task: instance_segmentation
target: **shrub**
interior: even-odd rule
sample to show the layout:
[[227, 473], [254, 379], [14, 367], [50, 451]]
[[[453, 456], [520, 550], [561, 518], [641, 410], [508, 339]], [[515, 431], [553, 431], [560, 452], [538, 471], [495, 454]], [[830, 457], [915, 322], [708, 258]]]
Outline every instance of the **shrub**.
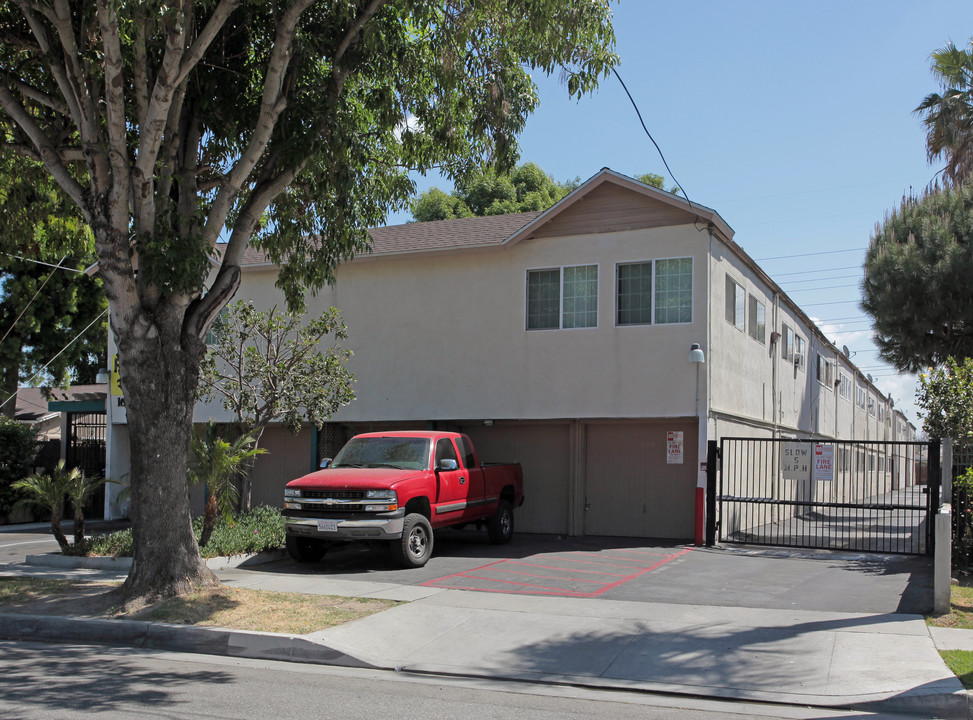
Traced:
[[[262, 506], [254, 508], [249, 512], [232, 516], [228, 519], [219, 517], [209, 543], [201, 551], [204, 557], [248, 554], [280, 548], [284, 545], [284, 521], [279, 509]], [[131, 556], [133, 551], [132, 529], [127, 529], [108, 534], [96, 535], [86, 540], [84, 551], [76, 554]], [[203, 518], [196, 518], [193, 523], [194, 532], [198, 538], [202, 530]]]
[[37, 452], [37, 440], [36, 431], [28, 425], [0, 416], [0, 518], [7, 516], [15, 504], [25, 496], [12, 487], [13, 483], [25, 479], [33, 473], [32, 465]]

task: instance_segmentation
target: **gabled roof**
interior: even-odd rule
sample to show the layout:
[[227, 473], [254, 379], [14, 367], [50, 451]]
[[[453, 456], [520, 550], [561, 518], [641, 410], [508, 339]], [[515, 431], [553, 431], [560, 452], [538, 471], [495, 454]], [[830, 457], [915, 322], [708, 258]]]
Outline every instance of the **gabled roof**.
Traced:
[[[726, 239], [732, 238], [734, 232], [714, 210], [642, 183], [609, 169], [604, 168], [548, 210], [502, 215], [410, 223], [369, 229], [372, 240], [371, 257], [511, 245], [527, 238], [564, 234], [592, 232], [591, 227], [597, 227], [601, 232], [684, 224], [695, 224], [712, 228]], [[241, 266], [246, 267], [267, 266], [271, 264], [262, 251], [249, 247], [244, 252]], [[597, 226], [585, 223], [590, 216], [597, 216]]]
[[607, 168], [603, 169], [553, 206], [512, 234], [504, 243], [512, 244], [528, 238], [554, 235], [581, 234], [594, 231], [607, 232], [645, 228], [689, 224], [711, 228], [726, 240], [732, 239], [734, 232], [716, 211], [660, 189], [645, 184]]
[[32, 424], [40, 423], [57, 416], [56, 412], [48, 411], [48, 401], [44, 394], [45, 390], [41, 388], [18, 388], [15, 401], [15, 419], [20, 422]]

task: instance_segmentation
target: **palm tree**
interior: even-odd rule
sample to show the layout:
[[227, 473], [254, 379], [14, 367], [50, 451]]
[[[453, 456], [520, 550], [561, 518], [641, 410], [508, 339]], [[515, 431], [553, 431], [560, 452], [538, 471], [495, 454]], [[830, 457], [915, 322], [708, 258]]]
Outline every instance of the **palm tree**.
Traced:
[[238, 490], [234, 481], [247, 473], [248, 463], [258, 455], [266, 453], [265, 448], [253, 447], [255, 433], [242, 435], [231, 443], [218, 436], [211, 421], [203, 434], [193, 434], [191, 438], [191, 449], [195, 457], [196, 467], [188, 472], [191, 485], [201, 481], [205, 483], [209, 495], [204, 512], [204, 522], [199, 544], [202, 548], [208, 543], [216, 522], [216, 518], [221, 508], [225, 517], [229, 515], [238, 498]]
[[[69, 474], [66, 484], [67, 488], [67, 495], [72, 504], [74, 511], [74, 523], [73, 527], [74, 541], [76, 546], [83, 543], [85, 535], [85, 520], [83, 507], [95, 491], [107, 482], [107, 478], [101, 477], [90, 478], [75, 468], [75, 473]], [[59, 461], [59, 467], [63, 466], [63, 461]]]
[[38, 508], [50, 512], [52, 533], [63, 551], [68, 549], [69, 544], [61, 525], [61, 518], [63, 502], [70, 486], [77, 482], [77, 478], [83, 474], [77, 467], [66, 470], [64, 460], [59, 460], [53, 472], [49, 475], [34, 475], [13, 483], [12, 487], [28, 494], [16, 503], [15, 507], [25, 506]]
[[933, 72], [941, 84], [942, 93], [930, 93], [913, 112], [924, 116], [924, 123], [927, 133], [927, 155], [930, 163], [944, 156], [946, 162], [945, 175], [950, 184], [958, 184], [973, 173], [973, 39], [968, 49], [959, 49], [951, 42], [931, 55]]

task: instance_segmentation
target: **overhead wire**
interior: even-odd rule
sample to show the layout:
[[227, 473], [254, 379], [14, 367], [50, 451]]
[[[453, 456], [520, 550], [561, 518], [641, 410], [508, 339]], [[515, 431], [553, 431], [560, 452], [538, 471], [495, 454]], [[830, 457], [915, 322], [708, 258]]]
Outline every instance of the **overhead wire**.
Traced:
[[[0, 339], [0, 344], [6, 339], [22, 318], [27, 310], [43, 289], [54, 274], [53, 269], [44, 280], [42, 284], [38, 288], [34, 294], [11, 325]], [[60, 268], [67, 257], [66, 253], [61, 259], [55, 269]]]
[[[71, 340], [56, 354], [41, 368], [25, 381], [26, 385], [32, 382], [35, 378], [46, 370], [52, 363], [103, 317], [109, 312], [107, 308], [100, 314]], [[12, 395], [8, 396], [0, 405], [1, 408], [18, 395], [16, 390]]]

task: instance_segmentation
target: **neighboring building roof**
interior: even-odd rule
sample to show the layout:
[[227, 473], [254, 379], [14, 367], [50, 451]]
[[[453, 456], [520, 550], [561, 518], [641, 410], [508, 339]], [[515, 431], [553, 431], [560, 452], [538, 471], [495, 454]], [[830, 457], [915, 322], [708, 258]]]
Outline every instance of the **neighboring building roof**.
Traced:
[[19, 388], [17, 392], [15, 416], [16, 421], [32, 424], [38, 424], [57, 416], [58, 413], [49, 411], [46, 397], [42, 388]]

